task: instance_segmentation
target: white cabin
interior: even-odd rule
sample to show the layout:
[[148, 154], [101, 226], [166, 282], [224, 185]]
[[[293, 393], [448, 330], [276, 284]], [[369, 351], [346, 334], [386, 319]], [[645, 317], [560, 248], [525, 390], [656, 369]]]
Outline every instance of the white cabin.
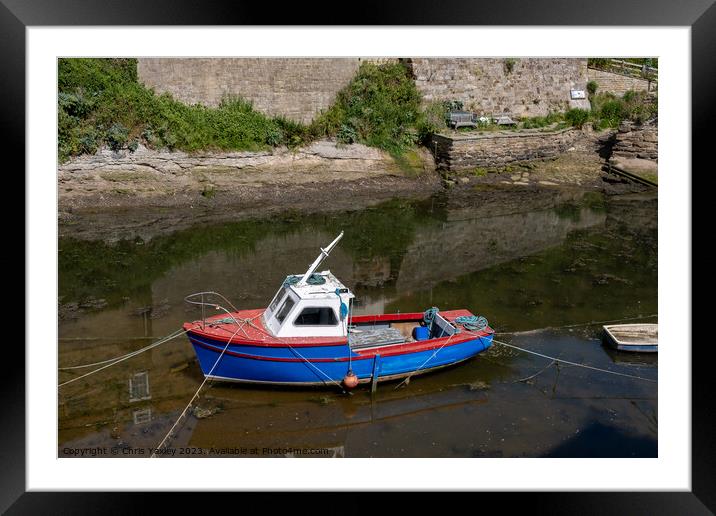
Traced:
[[[347, 335], [348, 317], [348, 308], [355, 296], [327, 269], [323, 272], [297, 276], [297, 278], [320, 276], [325, 282], [321, 284], [311, 284], [310, 282], [298, 281], [292, 284], [286, 282], [281, 286], [263, 315], [265, 327], [276, 337], [343, 337]], [[346, 305], [342, 313], [341, 304]]]

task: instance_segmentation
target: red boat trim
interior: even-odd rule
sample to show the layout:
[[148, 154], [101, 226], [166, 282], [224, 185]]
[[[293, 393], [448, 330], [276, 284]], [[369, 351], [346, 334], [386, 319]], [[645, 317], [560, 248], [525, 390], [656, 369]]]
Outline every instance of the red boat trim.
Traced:
[[[262, 328], [258, 331], [266, 335], [266, 340], [262, 339], [248, 338], [235, 333], [237, 326], [233, 323], [217, 324], [211, 328], [212, 320], [225, 319], [226, 316], [218, 315], [206, 319], [207, 328], [202, 327], [202, 321], [197, 321], [184, 323], [183, 329], [209, 339], [225, 343], [230, 339], [235, 340], [237, 344], [254, 347], [285, 347], [289, 346], [297, 348], [325, 346], [337, 346], [348, 345], [347, 337], [290, 337], [278, 338], [271, 335], [258, 318], [252, 323]], [[349, 320], [349, 324], [361, 324], [381, 322], [394, 322], [423, 321], [423, 312], [415, 312], [413, 313], [383, 314], [375, 314], [352, 316]], [[263, 309], [253, 309], [236, 312], [234, 315], [240, 320], [246, 318], [255, 318], [263, 313]], [[468, 311], [463, 309], [441, 312], [441, 315], [451, 322], [460, 315], [473, 315]], [[481, 332], [472, 333], [474, 335], [485, 336], [494, 332], [488, 327]], [[412, 348], [417, 344], [412, 342], [397, 346], [393, 349]], [[243, 329], [254, 334], [257, 330], [246, 324]], [[366, 352], [373, 356], [374, 354], [369, 348]], [[218, 330], [227, 335], [217, 334]], [[359, 352], [360, 357], [364, 355]]]
[[[366, 350], [365, 354], [359, 353], [358, 355], [330, 358], [301, 358], [271, 357], [242, 353], [225, 349], [224, 354], [237, 357], [256, 360], [280, 362], [300, 362], [304, 361], [313, 362], [343, 362], [351, 360], [362, 360], [371, 359], [378, 353], [383, 357], [403, 355], [427, 351], [443, 347], [449, 347], [487, 336], [490, 334], [481, 332], [479, 333], [464, 333], [462, 337], [452, 340], [448, 337], [430, 340], [431, 346], [419, 345], [413, 342], [400, 345], [388, 346], [384, 346], [370, 350]], [[190, 331], [190, 338], [192, 343], [206, 349], [220, 353], [223, 349], [204, 342], [197, 338], [198, 334], [192, 340]], [[242, 343], [236, 343], [236, 345], [245, 345]]]

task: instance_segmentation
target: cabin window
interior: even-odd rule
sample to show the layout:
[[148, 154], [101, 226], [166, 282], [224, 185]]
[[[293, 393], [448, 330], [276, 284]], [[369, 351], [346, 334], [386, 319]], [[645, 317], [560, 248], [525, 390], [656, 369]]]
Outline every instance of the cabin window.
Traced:
[[333, 326], [337, 324], [338, 320], [333, 309], [329, 307], [307, 307], [297, 316], [294, 322], [294, 325], [320, 326]]
[[286, 300], [283, 305], [280, 309], [276, 316], [276, 318], [279, 323], [283, 323], [283, 322], [288, 314], [295, 305], [295, 301], [291, 296], [287, 296]]
[[285, 292], [285, 288], [281, 288], [276, 294], [270, 305], [268, 310], [271, 314], [275, 313], [276, 309], [278, 306], [280, 302], [284, 297]]

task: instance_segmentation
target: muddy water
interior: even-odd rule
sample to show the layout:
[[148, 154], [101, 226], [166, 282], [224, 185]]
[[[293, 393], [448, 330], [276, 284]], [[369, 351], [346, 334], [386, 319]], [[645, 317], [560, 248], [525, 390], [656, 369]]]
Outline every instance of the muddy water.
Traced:
[[[325, 245], [343, 228], [347, 234], [326, 265], [357, 294], [356, 313], [419, 311], [434, 306], [444, 309], [465, 307], [488, 318], [501, 341], [563, 359], [656, 380], [657, 357], [613, 352], [601, 343], [599, 321], [633, 318], [656, 323], [657, 301], [657, 200], [649, 195], [605, 197], [581, 190], [511, 190], [457, 191], [417, 201], [397, 201], [354, 212], [326, 214], [289, 214], [268, 219], [207, 224], [174, 232], [165, 227], [153, 232], [149, 221], [135, 237], [89, 241], [66, 236], [60, 239], [59, 367], [97, 362], [141, 348], [201, 315], [182, 301], [187, 294], [203, 290], [221, 291], [239, 308], [264, 307], [287, 274], [302, 273]], [[407, 386], [382, 383], [373, 397], [365, 387], [348, 396], [333, 389], [260, 388], [216, 383], [205, 386], [191, 413], [176, 426], [169, 453], [178, 456], [511, 457], [567, 456], [648, 457], [657, 455], [657, 384], [563, 365], [496, 344], [489, 351], [462, 365], [412, 379]], [[98, 456], [145, 457], [162, 440], [203, 379], [188, 341], [182, 337], [59, 389], [59, 456], [85, 453]], [[91, 368], [59, 372], [60, 383], [80, 375]]]

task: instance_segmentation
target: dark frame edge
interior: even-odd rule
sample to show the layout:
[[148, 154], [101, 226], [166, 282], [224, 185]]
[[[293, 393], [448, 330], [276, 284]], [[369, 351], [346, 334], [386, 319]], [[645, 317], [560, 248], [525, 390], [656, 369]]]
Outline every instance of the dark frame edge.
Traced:
[[[709, 151], [713, 144], [713, 114], [716, 110], [716, 4], [712, 4], [691, 26], [692, 127], [692, 169], [691, 173], [692, 221], [691, 241], [692, 245], [692, 279], [697, 266], [693, 259], [694, 235], [708, 231], [707, 222], [694, 216], [693, 207], [697, 202], [697, 197], [701, 196], [700, 206], [707, 205], [709, 188], [704, 177], [700, 188], [694, 189], [694, 171], [697, 167], [704, 168], [710, 161]], [[713, 373], [709, 366], [714, 363], [709, 359], [708, 341], [694, 332], [693, 322], [708, 320], [703, 304], [699, 304], [693, 290], [692, 280], [692, 334], [691, 338], [692, 390], [692, 493], [710, 510], [716, 512], [716, 442], [713, 437]], [[704, 287], [700, 286], [698, 290], [703, 292]]]
[[[23, 215], [25, 211], [25, 111], [25, 24], [19, 19], [2, 3], [0, 4], [0, 61], [3, 67], [0, 76], [0, 89], [3, 93], [3, 100], [0, 104], [0, 114], [5, 131], [4, 145], [9, 149], [23, 149], [18, 153], [11, 153], [13, 161], [18, 168], [23, 171], [21, 181], [15, 180], [14, 188], [21, 189], [22, 195], [13, 195], [23, 201]], [[25, 440], [26, 415], [25, 406], [25, 347], [15, 346], [14, 356], [10, 359], [14, 365], [11, 369], [7, 367], [2, 396], [3, 418], [4, 424], [0, 426], [0, 460], [4, 471], [2, 484], [0, 488], [0, 511], [4, 511], [25, 492], [26, 485]], [[22, 242], [22, 269], [27, 277], [25, 246], [26, 228], [23, 223], [23, 235], [15, 242]]]
[[[709, 384], [713, 383], [705, 350], [692, 345], [692, 360], [694, 376], [699, 378], [699, 388], [692, 388], [692, 450], [698, 450], [697, 454], [692, 453], [692, 493], [531, 493], [527, 496], [555, 503], [559, 498], [561, 507], [549, 504], [551, 514], [572, 513], [579, 507], [584, 514], [604, 513], [609, 509], [629, 509], [636, 513], [667, 514], [678, 512], [711, 514], [716, 508], [716, 458], [716, 444], [712, 438], [710, 420], [712, 414]], [[0, 512], [4, 512], [11, 504], [10, 513], [21, 514], [40, 509], [75, 509], [76, 514], [86, 514], [103, 508], [114, 514], [118, 509], [133, 510], [144, 506], [142, 493], [26, 493], [25, 434], [25, 349], [21, 349], [13, 370], [7, 372], [3, 418], [14, 425], [3, 425], [0, 435], [3, 443], [0, 459], [6, 472], [0, 492]], [[711, 146], [709, 114], [716, 112], [716, 76], [712, 73], [716, 68], [716, 5], [712, 4], [692, 23], [692, 161], [705, 163]], [[0, 54], [4, 68], [0, 78], [0, 88], [9, 100], [0, 104], [3, 122], [8, 129], [6, 143], [8, 148], [25, 149], [25, 22], [14, 15], [4, 3], [0, 3]], [[189, 498], [178, 493], [160, 494], [163, 503], [186, 509]], [[20, 156], [20, 165], [25, 169], [25, 152]], [[528, 498], [524, 494], [514, 493], [519, 500]], [[290, 498], [304, 495], [294, 492]], [[26, 192], [23, 178], [23, 199]], [[341, 494], [350, 500], [352, 495]], [[26, 257], [23, 244], [23, 262]]]

